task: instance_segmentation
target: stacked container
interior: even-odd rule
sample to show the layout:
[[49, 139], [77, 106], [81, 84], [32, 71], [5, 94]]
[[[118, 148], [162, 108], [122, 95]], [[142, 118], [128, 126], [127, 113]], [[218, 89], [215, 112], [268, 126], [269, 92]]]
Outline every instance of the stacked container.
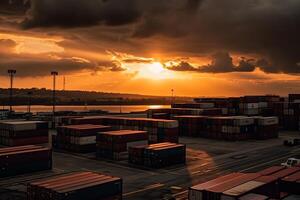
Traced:
[[129, 151], [129, 162], [133, 164], [139, 165], [143, 165], [147, 167], [154, 168], [160, 168], [178, 164], [185, 164], [186, 160], [186, 146], [181, 144], [169, 143], [157, 143], [159, 144], [154, 144], [145, 146], [141, 146], [131, 147]]
[[98, 125], [88, 124], [83, 124], [79, 125], [73, 125], [61, 126], [57, 128], [57, 134], [53, 139], [53, 145], [58, 148], [74, 152], [83, 153], [93, 152], [96, 151], [96, 138], [97, 132], [102, 131], [110, 131], [113, 129], [109, 126]]
[[[197, 106], [195, 106], [191, 108], [173, 108], [155, 109], [149, 109], [147, 112], [148, 119], [149, 118], [155, 118], [158, 113], [161, 114], [163, 113], [166, 120], [167, 119], [171, 119], [175, 116], [182, 115], [193, 115], [197, 116], [201, 115], [214, 116], [220, 116], [224, 114], [221, 108], [207, 108], [205, 109], [193, 108]], [[176, 104], [176, 106], [184, 105], [185, 107], [194, 105], [192, 104]], [[195, 104], [198, 105], [200, 104]]]
[[27, 145], [29, 146], [24, 146], [4, 148], [0, 148], [0, 177], [14, 176], [21, 174], [45, 170], [50, 170], [52, 167], [52, 150], [48, 148], [32, 145]]
[[141, 144], [148, 144], [147, 137], [147, 132], [143, 131], [129, 130], [122, 130], [118, 131], [100, 132], [97, 135], [97, 157], [100, 158], [105, 158], [117, 160], [120, 160], [124, 154], [125, 153], [126, 154], [128, 150], [131, 146], [133, 146]]
[[233, 173], [193, 186], [189, 188], [189, 200], [244, 200], [252, 196], [264, 199], [281, 199], [285, 197], [290, 194], [299, 194], [299, 179], [300, 167], [295, 167], [287, 168], [280, 166], [274, 166], [256, 173]]
[[7, 146], [19, 146], [33, 144], [37, 144], [48, 143], [48, 122], [40, 121], [3, 121], [5, 122], [0, 122], [0, 144]]
[[279, 126], [279, 122], [278, 117], [255, 117], [255, 134], [254, 138], [257, 139], [264, 139], [277, 138], [278, 136]]
[[119, 117], [101, 116], [98, 117], [87, 117], [75, 119], [71, 119], [73, 124], [87, 124], [85, 123], [94, 124], [101, 124], [111, 126], [115, 129], [119, 130], [120, 129], [135, 130], [148, 131], [148, 142], [151, 143], [167, 142], [171, 142], [178, 143], [178, 122], [175, 120], [153, 119], [145, 118], [131, 118]]
[[299, 129], [300, 111], [300, 103], [288, 102], [281, 102], [279, 103], [275, 103], [274, 106], [274, 113], [279, 119], [279, 123], [281, 128], [285, 130], [297, 130]]
[[122, 200], [122, 178], [113, 177], [96, 173], [88, 172], [78, 172], [70, 174], [66, 175], [47, 179], [35, 182], [28, 184], [27, 189], [27, 199], [30, 200], [94, 200], [102, 200], [106, 199], [117, 200]]
[[205, 137], [207, 138], [220, 139], [233, 141], [238, 140], [244, 140], [253, 137], [254, 129], [254, 118], [251, 117], [241, 116], [213, 117], [207, 116], [178, 116], [173, 118], [179, 121], [179, 127], [180, 135], [195, 136]]
[[288, 193], [300, 195], [300, 171], [297, 172], [292, 174], [281, 179], [280, 183], [280, 187], [284, 192], [288, 192]]

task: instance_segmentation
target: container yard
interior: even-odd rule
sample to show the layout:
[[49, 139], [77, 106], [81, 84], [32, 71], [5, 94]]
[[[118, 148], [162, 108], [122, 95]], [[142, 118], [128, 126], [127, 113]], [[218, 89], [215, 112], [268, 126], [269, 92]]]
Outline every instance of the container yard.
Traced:
[[[298, 97], [292, 95], [290, 99], [284, 99], [277, 96], [248, 96], [237, 98], [200, 98], [188, 103], [173, 104], [171, 108], [151, 109], [144, 113], [94, 116], [57, 116], [55, 120], [56, 128], [48, 129], [49, 121], [40, 121], [39, 117], [34, 118], [38, 121], [18, 120], [0, 121], [1, 135], [0, 157], [1, 161], [0, 200], [50, 199], [83, 199], [164, 199], [221, 200], [242, 199], [299, 199], [299, 166], [293, 166], [300, 157], [300, 149], [298, 143], [291, 145], [285, 145], [289, 140], [297, 141], [300, 136], [298, 129]], [[43, 141], [38, 139], [42, 137], [48, 139]], [[295, 163], [288, 162], [287, 158]]]

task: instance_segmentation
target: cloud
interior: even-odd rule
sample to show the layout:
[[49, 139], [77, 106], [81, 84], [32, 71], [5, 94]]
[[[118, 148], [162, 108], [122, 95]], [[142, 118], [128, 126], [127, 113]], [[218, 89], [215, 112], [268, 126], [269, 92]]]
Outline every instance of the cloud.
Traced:
[[181, 61], [180, 63], [176, 64], [175, 64], [171, 62], [169, 66], [168, 65], [164, 65], [164, 67], [170, 70], [177, 71], [198, 71], [198, 69], [197, 68], [193, 66], [189, 63], [185, 61]]
[[32, 5], [28, 13], [27, 18], [23, 22], [23, 27], [26, 29], [36, 27], [49, 27], [53, 26], [64, 27], [73, 27], [88, 26], [95, 25], [101, 23], [109, 25], [121, 25], [130, 23], [136, 21], [140, 17], [141, 13], [137, 10], [135, 0], [122, 0], [122, 2], [119, 0], [87, 0], [89, 1], [81, 0], [31, 0]]
[[180, 63], [176, 64], [175, 64], [171, 62], [171, 66], [165, 66], [167, 69], [175, 71], [186, 71], [204, 73], [217, 73], [238, 72], [251, 72], [255, 70], [256, 62], [254, 59], [249, 59], [242, 57], [241, 57], [238, 65], [234, 65], [232, 57], [226, 52], [219, 52], [212, 55], [212, 59], [211, 64], [196, 67], [189, 63], [185, 61], [181, 61]]
[[54, 53], [26, 54], [18, 54], [15, 52], [15, 48], [18, 44], [14, 40], [6, 39], [0, 39], [0, 75], [6, 75], [7, 69], [17, 69], [18, 76], [25, 77], [30, 77], [45, 76], [49, 75], [50, 71], [56, 70], [63, 74], [70, 74], [75, 72], [86, 71], [96, 72], [99, 71], [112, 71], [114, 72], [127, 70], [121, 66], [119, 62], [108, 59], [107, 60], [103, 59], [91, 60], [79, 57], [71, 57], [63, 53], [59, 53], [53, 54]]
[[[300, 68], [297, 64], [300, 60], [300, 1], [290, 0], [285, 1], [275, 0], [247, 0], [243, 1], [233, 0], [222, 1], [216, 0], [204, 0], [192, 15], [188, 15], [171, 6], [164, 12], [153, 15], [148, 15], [142, 24], [136, 27], [133, 37], [143, 38], [148, 40], [157, 36], [161, 36], [169, 39], [173, 37], [173, 40], [167, 40], [165, 50], [167, 52], [182, 53], [182, 56], [197, 54], [202, 55], [210, 54], [218, 50], [245, 55], [255, 55], [259, 58], [263, 59], [267, 64], [259, 66], [263, 71], [273, 73], [300, 73]], [[230, 65], [230, 61], [227, 59], [227, 65], [219, 66], [217, 64], [207, 70], [208, 72], [221, 71], [232, 71]], [[249, 71], [253, 67], [247, 63], [241, 63], [239, 70]], [[224, 66], [229, 66], [229, 68], [224, 68]]]
[[[260, 61], [255, 64], [267, 73], [283, 73], [300, 74], [299, 64], [300, 60], [300, 1], [294, 0], [228, 0], [224, 1], [216, 0], [120, 0], [31, 0], [31, 8], [22, 24], [27, 30], [31, 28], [41, 28], [30, 30], [43, 31], [43, 27], [53, 27], [48, 30], [66, 37], [71, 33], [85, 39], [90, 43], [110, 45], [114, 50], [128, 53], [142, 57], [147, 57], [146, 53], [157, 51], [163, 56], [167, 54], [170, 57], [186, 57], [211, 55], [218, 50], [247, 57], [254, 57]], [[209, 72], [251, 71], [255, 61], [243, 60], [233, 67], [229, 58], [225, 54], [222, 61], [220, 56], [218, 60], [222, 65], [217, 63], [206, 66], [203, 70]], [[0, 10], [5, 11], [4, 3], [0, 2]], [[128, 62], [135, 62], [138, 60], [128, 60]], [[75, 29], [64, 29], [71, 27]]]
[[0, 52], [5, 51], [10, 51], [14, 49], [17, 45], [17, 44], [14, 40], [8, 39], [0, 39]]

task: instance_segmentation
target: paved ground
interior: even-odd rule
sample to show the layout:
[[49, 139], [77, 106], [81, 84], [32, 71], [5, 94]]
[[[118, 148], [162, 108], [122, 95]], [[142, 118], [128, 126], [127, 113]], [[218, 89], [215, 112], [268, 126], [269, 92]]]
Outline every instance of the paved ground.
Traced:
[[25, 200], [26, 183], [38, 179], [58, 174], [68, 173], [72, 171], [77, 171], [86, 170], [100, 172], [124, 178], [124, 199], [128, 200], [135, 199], [147, 200], [162, 199], [185, 199], [187, 195], [187, 188], [193, 185], [218, 176], [224, 174], [235, 171], [250, 172], [255, 172], [269, 166], [279, 164], [284, 161], [289, 157], [300, 156], [300, 147], [286, 147], [282, 145], [284, 139], [294, 137], [300, 133], [282, 132], [279, 139], [260, 141], [228, 142], [197, 138], [180, 138], [180, 142], [187, 144], [187, 164], [184, 166], [176, 166], [158, 170], [141, 169], [130, 165], [125, 161], [116, 162], [101, 160], [95, 160], [93, 154], [71, 154], [64, 152], [54, 152], [53, 156], [54, 162], [53, 170], [44, 172], [4, 179], [0, 179], [0, 200]]

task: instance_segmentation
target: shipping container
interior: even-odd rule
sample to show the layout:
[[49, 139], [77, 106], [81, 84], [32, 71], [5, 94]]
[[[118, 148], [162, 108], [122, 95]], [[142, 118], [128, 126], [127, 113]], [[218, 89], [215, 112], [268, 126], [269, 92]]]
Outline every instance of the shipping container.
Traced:
[[297, 172], [292, 174], [291, 174], [285, 177], [280, 180], [280, 187], [283, 192], [287, 192], [288, 193], [300, 195], [300, 171]]
[[205, 191], [204, 199], [202, 200], [220, 200], [221, 198], [222, 193], [237, 186], [255, 179], [259, 177], [260, 175], [256, 173], [248, 173], [229, 180], [220, 184], [214, 186], [206, 190]]
[[128, 161], [133, 164], [137, 165], [141, 165], [152, 168], [161, 168], [173, 165], [180, 164], [185, 164], [186, 160], [186, 146], [181, 144], [170, 143], [166, 142], [168, 143], [162, 143], [147, 145], [134, 146], [130, 148], [129, 153], [129, 157]]
[[1, 145], [10, 146], [20, 146], [34, 144], [39, 144], [48, 143], [48, 122], [40, 121], [3, 121], [1, 122], [0, 123], [0, 143]]
[[243, 173], [230, 173], [232, 174], [225, 175], [209, 181], [196, 185], [189, 188], [188, 196], [189, 200], [202, 200], [207, 199], [205, 195], [206, 195], [205, 191], [217, 185], [221, 184], [230, 180], [238, 177], [244, 175]]
[[48, 148], [37, 146], [31, 145], [26, 146], [14, 147], [4, 148], [0, 149], [0, 177], [14, 176], [16, 175], [45, 170], [50, 170], [52, 167], [52, 150]]
[[96, 173], [88, 172], [77, 172], [71, 174], [55, 177], [50, 178], [46, 180], [39, 181], [28, 184], [27, 189], [27, 199], [30, 200], [80, 200], [84, 199], [89, 200], [98, 200], [113, 199], [117, 200], [122, 199], [122, 178], [113, 177]]
[[95, 152], [96, 150], [96, 136], [99, 131], [111, 131], [112, 127], [108, 126], [89, 124], [83, 124], [79, 125], [69, 125], [57, 127], [57, 134], [55, 137], [53, 145], [57, 148], [66, 150], [74, 152], [82, 153]]
[[134, 146], [144, 144], [144, 145], [148, 144], [148, 136], [146, 131], [128, 130], [118, 130], [120, 131], [115, 131], [101, 132], [97, 133], [97, 140], [96, 138], [97, 143], [96, 148], [97, 146], [97, 150], [96, 150], [98, 159], [99, 158], [106, 158], [118, 160], [121, 159], [121, 158], [123, 154], [128, 152], [128, 149], [132, 146]]
[[147, 131], [148, 133], [148, 139], [149, 143], [153, 143], [168, 142], [178, 143], [178, 122], [175, 120], [153, 119], [145, 118], [132, 118], [120, 117], [102, 116], [97, 117], [85, 117], [71, 120], [73, 124], [100, 124], [110, 126], [117, 130], [122, 129], [134, 130]]
[[286, 168], [285, 166], [274, 166], [267, 168], [258, 172], [260, 174], [263, 176], [271, 175]]

